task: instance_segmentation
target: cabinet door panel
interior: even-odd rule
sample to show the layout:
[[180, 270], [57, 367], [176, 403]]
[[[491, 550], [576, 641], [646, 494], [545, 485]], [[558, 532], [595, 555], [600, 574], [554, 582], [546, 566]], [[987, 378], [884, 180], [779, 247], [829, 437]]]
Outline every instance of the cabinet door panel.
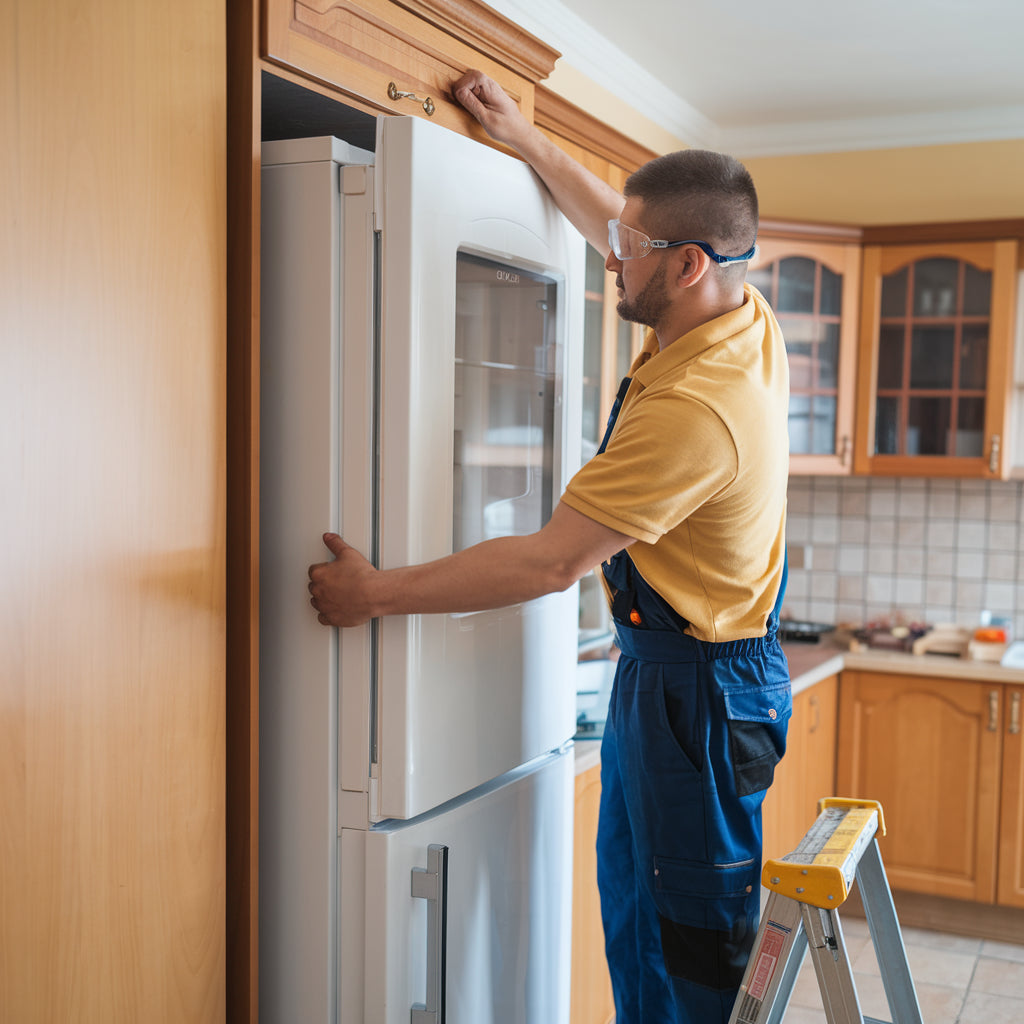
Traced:
[[790, 366], [790, 446], [792, 471], [803, 473], [850, 473], [853, 430], [859, 276], [859, 246], [819, 241], [761, 237], [758, 252], [748, 272], [748, 281], [762, 292], [774, 308], [785, 337]]
[[857, 399], [858, 409], [854, 469], [855, 473], [993, 478], [1008, 474], [1009, 381], [1016, 283], [1017, 241], [1001, 241], [946, 244], [866, 246], [864, 250]]
[[842, 676], [839, 742], [839, 790], [843, 796], [879, 800], [883, 805], [888, 833], [879, 843], [892, 888], [987, 902], [994, 901], [1000, 773], [999, 688], [979, 683], [847, 671]]
[[998, 903], [1024, 908], [1024, 732], [1024, 687], [1006, 688], [1005, 697], [1004, 744], [1000, 830]]

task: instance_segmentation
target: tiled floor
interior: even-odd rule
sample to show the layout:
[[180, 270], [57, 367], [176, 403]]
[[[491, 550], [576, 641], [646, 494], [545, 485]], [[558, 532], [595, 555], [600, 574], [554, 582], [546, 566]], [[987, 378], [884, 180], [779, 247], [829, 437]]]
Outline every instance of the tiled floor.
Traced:
[[[956, 936], [910, 928], [901, 931], [925, 1024], [1024, 1024], [1024, 946]], [[854, 969], [857, 992], [863, 1015], [885, 1021], [892, 1021], [865, 920], [847, 916], [841, 921], [849, 959]], [[823, 1024], [826, 1020], [811, 959], [808, 954], [789, 1005], [784, 1024]]]

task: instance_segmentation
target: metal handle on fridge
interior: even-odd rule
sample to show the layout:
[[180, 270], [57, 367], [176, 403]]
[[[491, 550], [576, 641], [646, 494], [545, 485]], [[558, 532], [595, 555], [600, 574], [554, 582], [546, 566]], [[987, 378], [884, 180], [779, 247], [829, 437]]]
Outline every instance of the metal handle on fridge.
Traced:
[[412, 897], [426, 899], [428, 903], [427, 944], [427, 982], [426, 1005], [416, 1004], [411, 1008], [411, 1024], [445, 1024], [446, 972], [448, 846], [432, 844], [428, 847], [427, 868], [412, 868]]

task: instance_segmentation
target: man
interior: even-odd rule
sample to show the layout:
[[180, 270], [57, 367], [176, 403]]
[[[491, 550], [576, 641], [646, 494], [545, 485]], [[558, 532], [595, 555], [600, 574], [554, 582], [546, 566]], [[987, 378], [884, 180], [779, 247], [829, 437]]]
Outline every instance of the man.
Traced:
[[766, 302], [743, 282], [757, 231], [757, 194], [743, 165], [719, 154], [688, 150], [654, 160], [628, 179], [625, 198], [567, 156], [522, 117], [516, 105], [490, 78], [471, 70], [453, 85], [453, 93], [495, 139], [513, 147], [532, 165], [570, 221], [606, 256], [620, 293], [619, 315], [650, 327], [646, 343], [621, 391], [600, 451], [572, 480], [548, 523], [534, 535], [494, 539], [425, 565], [378, 572], [334, 534], [324, 538], [336, 561], [310, 567], [312, 603], [324, 624], [355, 625], [377, 615], [465, 611], [504, 606], [566, 588], [599, 563], [604, 571], [621, 652], [603, 743], [598, 865], [607, 956], [615, 995], [617, 1024], [711, 1024], [727, 1022], [757, 928], [761, 847], [760, 805], [784, 746], [791, 705], [788, 670], [775, 633], [785, 579], [784, 524], [788, 458], [787, 429], [788, 370], [781, 332]]

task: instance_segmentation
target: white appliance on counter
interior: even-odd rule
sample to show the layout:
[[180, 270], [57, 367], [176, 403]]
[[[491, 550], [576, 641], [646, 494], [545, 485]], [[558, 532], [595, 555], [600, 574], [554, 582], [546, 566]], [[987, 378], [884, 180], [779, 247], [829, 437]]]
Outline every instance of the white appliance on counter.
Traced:
[[260, 1011], [264, 1024], [535, 1024], [568, 1021], [573, 772], [578, 609], [576, 588], [518, 606], [483, 613], [391, 617], [344, 631], [320, 626], [308, 602], [306, 568], [329, 557], [320, 535], [333, 530], [382, 568], [429, 561], [486, 538], [532, 532], [544, 525], [580, 458], [583, 244], [526, 164], [419, 118], [379, 118], [374, 154], [326, 137], [263, 144], [261, 248]]

